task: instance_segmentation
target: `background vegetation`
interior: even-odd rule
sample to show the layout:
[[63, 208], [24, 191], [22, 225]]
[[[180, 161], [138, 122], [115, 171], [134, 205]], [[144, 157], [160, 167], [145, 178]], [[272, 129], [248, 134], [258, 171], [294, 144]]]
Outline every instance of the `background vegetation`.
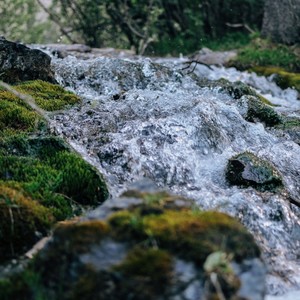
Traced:
[[35, 42], [56, 42], [62, 38], [64, 42], [77, 43], [83, 43], [93, 47], [111, 47], [132, 48], [138, 53], [172, 54], [189, 53], [200, 48], [209, 41], [220, 39], [227, 35], [232, 38], [236, 33], [242, 33], [247, 34], [251, 31], [256, 31], [261, 28], [263, 15], [263, 0], [152, 0], [54, 0], [50, 1], [40, 0], [2, 0], [0, 4], [0, 13], [1, 17], [0, 34], [9, 39], [30, 43]]
[[[262, 58], [257, 57], [258, 46], [250, 43], [254, 37], [259, 37], [261, 30], [265, 36], [273, 38], [277, 42], [285, 42], [280, 40], [281, 36], [287, 37], [289, 33], [300, 25], [295, 15], [300, 8], [297, 0], [154, 0], [1, 0], [0, 5], [0, 34], [11, 40], [17, 40], [27, 43], [54, 43], [58, 42], [71, 43], [81, 43], [94, 47], [111, 47], [133, 49], [137, 54], [156, 55], [168, 55], [189, 54], [205, 46], [215, 50], [235, 49], [247, 46], [243, 53], [243, 64], [247, 66], [249, 59], [264, 60], [264, 56], [271, 62], [277, 59], [277, 55], [272, 54], [275, 46], [263, 47], [266, 51], [262, 54]], [[280, 9], [282, 17], [286, 14], [293, 23], [283, 27], [278, 26], [278, 36], [274, 32], [273, 20], [279, 17], [269, 10], [276, 12], [282, 5], [286, 10]], [[300, 38], [292, 34], [289, 44], [300, 43]], [[281, 48], [280, 52], [281, 66], [288, 58], [283, 58], [281, 53], [286, 50]], [[288, 56], [294, 57], [288, 49]], [[289, 66], [295, 63], [289, 61]], [[291, 67], [292, 71], [298, 68]]]

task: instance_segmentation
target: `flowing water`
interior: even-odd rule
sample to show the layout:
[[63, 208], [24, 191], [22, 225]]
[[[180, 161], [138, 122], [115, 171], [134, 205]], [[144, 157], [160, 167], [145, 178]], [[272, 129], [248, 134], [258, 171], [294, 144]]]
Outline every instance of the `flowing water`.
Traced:
[[[300, 146], [289, 139], [265, 128], [262, 123], [249, 123], [243, 117], [243, 101], [238, 101], [221, 92], [219, 88], [202, 88], [188, 75], [176, 70], [182, 67], [180, 59], [157, 59], [157, 63], [153, 63], [149, 58], [123, 59], [104, 57], [82, 60], [69, 56], [64, 59], [53, 59], [53, 65], [60, 83], [78, 94], [83, 100], [81, 105], [66, 111], [56, 113], [52, 116], [54, 129], [69, 141], [75, 149], [104, 174], [112, 196], [119, 195], [131, 183], [144, 177], [152, 179], [159, 186], [194, 199], [202, 209], [215, 209], [226, 212], [240, 220], [253, 234], [263, 250], [263, 255], [268, 267], [267, 290], [270, 295], [281, 294], [300, 288], [300, 209], [287, 200], [287, 194], [299, 201], [300, 195]], [[245, 189], [229, 186], [225, 179], [225, 169], [228, 159], [234, 155], [244, 151], [250, 151], [258, 156], [271, 162], [282, 175], [287, 192], [279, 194], [261, 193], [251, 188]], [[211, 70], [204, 66], [198, 66], [195, 70], [196, 76], [214, 79], [225, 77], [231, 81], [240, 80], [250, 84], [277, 105], [276, 110], [299, 117], [300, 103], [294, 90], [283, 91], [268, 79], [252, 74], [239, 72], [235, 70], [215, 67]]]

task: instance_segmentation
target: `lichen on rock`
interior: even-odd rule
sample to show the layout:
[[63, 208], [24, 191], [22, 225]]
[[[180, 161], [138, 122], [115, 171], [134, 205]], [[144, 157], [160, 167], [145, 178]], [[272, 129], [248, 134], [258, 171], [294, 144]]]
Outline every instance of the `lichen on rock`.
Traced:
[[249, 152], [245, 152], [237, 155], [229, 159], [227, 166], [226, 173], [226, 177], [229, 183], [233, 185], [237, 185], [243, 187], [253, 187], [258, 190], [263, 191], [269, 191], [274, 192], [281, 189], [283, 185], [281, 177], [278, 171], [268, 162], [264, 160], [259, 158], [253, 154]]

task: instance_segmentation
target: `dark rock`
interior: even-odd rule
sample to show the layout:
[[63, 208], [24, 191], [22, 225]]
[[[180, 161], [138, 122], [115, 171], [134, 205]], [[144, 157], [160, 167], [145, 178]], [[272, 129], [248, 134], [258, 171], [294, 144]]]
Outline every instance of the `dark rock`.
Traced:
[[282, 188], [282, 182], [281, 177], [277, 170], [269, 163], [257, 157], [253, 153], [245, 152], [232, 157], [229, 161], [227, 166], [226, 175], [227, 180], [233, 185], [243, 186], [246, 187], [251, 186], [261, 191], [275, 191]]
[[[239, 299], [240, 295], [248, 299], [263, 299], [264, 291], [265, 268], [260, 258], [260, 252], [252, 237], [241, 224], [227, 215], [217, 212], [206, 212], [192, 209], [192, 201], [160, 191], [150, 193], [146, 191], [153, 188], [147, 183], [143, 190], [131, 190], [118, 199], [113, 199], [105, 204], [104, 215], [98, 207], [98, 212], [80, 221], [68, 221], [60, 224], [56, 229], [52, 238], [26, 271], [12, 282], [17, 282], [18, 288], [12, 289], [6, 286], [6, 294], [17, 299], [20, 293], [27, 294], [33, 287], [25, 278], [34, 273], [39, 279], [34, 288], [47, 295], [47, 299], [178, 299], [201, 299], [205, 296], [211, 299], [219, 295], [210, 279], [217, 279], [225, 299]], [[253, 292], [248, 282], [254, 283], [252, 278], [253, 269], [257, 270], [256, 276], [258, 288]]]
[[23, 81], [39, 79], [53, 83], [56, 83], [53, 72], [50, 65], [51, 59], [48, 55], [41, 51], [36, 49], [31, 49], [21, 44], [8, 41], [3, 38], [0, 41], [0, 80], [10, 83], [14, 83], [19, 81]]
[[229, 95], [235, 99], [239, 99], [240, 98], [244, 95], [248, 95], [255, 96], [257, 95], [255, 91], [249, 86], [241, 81], [231, 82], [223, 78], [222, 78], [218, 80], [210, 80], [203, 78], [200, 79], [196, 77], [194, 77], [194, 78], [199, 86], [201, 87], [218, 88], [220, 91], [225, 93]]
[[282, 121], [282, 117], [270, 106], [264, 103], [259, 97], [255, 96], [250, 96], [248, 95], [243, 97], [247, 102], [248, 108], [246, 116], [245, 114], [245, 119], [250, 122], [256, 122], [258, 121], [263, 123], [267, 126], [272, 127], [272, 126], [280, 124]]

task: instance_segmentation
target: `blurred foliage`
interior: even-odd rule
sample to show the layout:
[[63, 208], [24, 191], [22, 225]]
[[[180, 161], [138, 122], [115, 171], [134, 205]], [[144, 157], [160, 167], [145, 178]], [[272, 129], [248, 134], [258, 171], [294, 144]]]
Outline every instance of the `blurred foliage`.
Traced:
[[[167, 54], [190, 53], [216, 40], [216, 47], [223, 44], [224, 36], [235, 37], [227, 39], [226, 43], [235, 43], [236, 36], [243, 44], [244, 40], [240, 35], [233, 36], [237, 33], [242, 33], [245, 37], [249, 32], [261, 29], [263, 14], [263, 0], [135, 0], [51, 0], [47, 6], [45, 0], [2, 0], [0, 4], [0, 13], [3, 21], [0, 25], [0, 33], [10, 39], [16, 40], [20, 39], [24, 42], [56, 42], [59, 35], [63, 41], [68, 41], [72, 43], [82, 43], [94, 47], [110, 47], [131, 48], [140, 54], [148, 54], [163, 55]], [[38, 25], [37, 18], [40, 22], [43, 14], [48, 16], [52, 23], [51, 27], [46, 21]]]
[[225, 1], [219, 0], [208, 1], [202, 0], [116, 0], [54, 0], [50, 10], [50, 15], [53, 20], [59, 21], [61, 29], [67, 33], [72, 41], [78, 41], [94, 47], [111, 46], [132, 47], [138, 53], [142, 54], [146, 51], [151, 54], [188, 53], [202, 47], [204, 41], [221, 38], [227, 33], [244, 32], [261, 27], [263, 12], [263, 0], [229, 0]]
[[15, 41], [21, 41], [31, 43], [45, 42], [45, 33], [48, 28], [49, 30], [49, 22], [41, 22], [38, 18], [38, 13], [40, 8], [35, 0], [0, 0], [0, 16], [1, 20], [0, 25], [0, 35], [4, 36], [8, 39]]
[[266, 67], [275, 66], [281, 67], [290, 72], [300, 72], [300, 55], [299, 46], [292, 46], [292, 47], [281, 44], [276, 44], [266, 39], [262, 39], [258, 37], [255, 38], [253, 38], [249, 44], [239, 50], [237, 58], [229, 63], [229, 66], [233, 66], [241, 70], [252, 69], [258, 66], [262, 66]]

